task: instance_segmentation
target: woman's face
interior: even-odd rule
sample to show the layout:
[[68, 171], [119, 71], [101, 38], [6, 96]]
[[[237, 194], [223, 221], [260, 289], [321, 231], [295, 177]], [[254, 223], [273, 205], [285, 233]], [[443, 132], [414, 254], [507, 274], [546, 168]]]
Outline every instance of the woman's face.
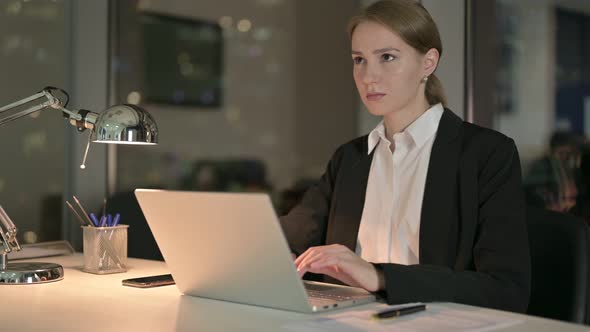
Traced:
[[425, 55], [421, 54], [405, 42], [395, 33], [378, 23], [372, 22], [363, 22], [356, 26], [352, 36], [352, 51], [354, 79], [361, 98], [371, 114], [382, 116], [392, 112], [399, 111], [417, 103], [425, 102], [424, 89], [425, 84], [421, 83], [422, 79], [434, 71], [436, 62], [433, 69], [429, 60], [432, 50], [438, 54], [433, 48]]

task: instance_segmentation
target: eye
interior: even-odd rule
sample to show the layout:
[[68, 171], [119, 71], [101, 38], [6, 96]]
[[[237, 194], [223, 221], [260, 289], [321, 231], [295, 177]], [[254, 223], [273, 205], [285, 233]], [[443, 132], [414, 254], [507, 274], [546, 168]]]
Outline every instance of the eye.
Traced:
[[356, 66], [357, 65], [361, 64], [365, 62], [365, 59], [359, 56], [355, 56], [357, 57], [353, 57], [353, 62]]
[[381, 57], [383, 61], [388, 62], [392, 61], [396, 59], [397, 59], [397, 57], [391, 54], [385, 53], [384, 55], [383, 53]]

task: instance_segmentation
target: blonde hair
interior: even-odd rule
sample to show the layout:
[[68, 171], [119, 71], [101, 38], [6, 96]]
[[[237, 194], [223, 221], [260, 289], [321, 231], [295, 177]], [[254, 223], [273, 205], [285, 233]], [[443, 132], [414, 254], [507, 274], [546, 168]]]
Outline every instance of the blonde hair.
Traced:
[[[355, 29], [360, 23], [367, 22], [373, 22], [381, 24], [394, 32], [408, 44], [421, 54], [425, 54], [432, 48], [436, 49], [442, 57], [442, 44], [437, 26], [427, 10], [418, 2], [414, 0], [381, 0], [367, 7], [358, 15], [351, 18], [348, 27], [349, 36], [351, 37]], [[427, 100], [430, 105], [441, 103], [446, 107], [447, 101], [441, 81], [432, 73], [426, 82], [425, 95]]]

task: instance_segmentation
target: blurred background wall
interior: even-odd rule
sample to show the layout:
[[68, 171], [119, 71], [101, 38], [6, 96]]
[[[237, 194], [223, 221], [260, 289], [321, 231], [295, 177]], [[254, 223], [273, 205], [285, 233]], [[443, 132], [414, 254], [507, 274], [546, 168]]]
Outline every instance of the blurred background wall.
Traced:
[[[320, 175], [337, 146], [370, 131], [379, 120], [367, 114], [360, 102], [353, 81], [346, 24], [349, 17], [372, 0], [207, 0], [201, 1], [177, 0], [80, 1], [64, 0], [0, 0], [0, 71], [3, 82], [0, 97], [2, 105], [35, 93], [48, 84], [64, 88], [71, 93], [71, 107], [100, 111], [110, 103], [136, 103], [150, 110], [160, 128], [160, 144], [156, 147], [117, 147], [91, 146], [87, 171], [78, 169], [87, 135], [78, 133], [50, 109], [1, 127], [0, 202], [18, 225], [24, 243], [66, 238], [79, 247], [79, 230], [63, 203], [75, 193], [93, 210], [98, 211], [107, 196], [114, 206], [127, 206], [131, 191], [139, 186], [185, 190], [268, 191], [279, 213], [285, 213]], [[529, 203], [581, 215], [587, 194], [584, 165], [587, 135], [590, 128], [590, 69], [586, 60], [590, 54], [590, 2], [581, 0], [422, 0], [439, 26], [445, 50], [437, 73], [444, 83], [451, 109], [466, 120], [501, 131], [515, 140], [520, 152]], [[213, 84], [213, 88], [198, 89], [199, 84]]]

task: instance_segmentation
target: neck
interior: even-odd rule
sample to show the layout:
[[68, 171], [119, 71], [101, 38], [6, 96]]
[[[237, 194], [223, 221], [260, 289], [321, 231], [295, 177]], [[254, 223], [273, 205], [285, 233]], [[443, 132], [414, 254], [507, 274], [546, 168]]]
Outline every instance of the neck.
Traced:
[[412, 103], [407, 105], [402, 109], [394, 111], [384, 115], [383, 119], [386, 131], [386, 137], [391, 138], [395, 134], [403, 131], [412, 123], [417, 119], [431, 107], [425, 98], [420, 98]]

